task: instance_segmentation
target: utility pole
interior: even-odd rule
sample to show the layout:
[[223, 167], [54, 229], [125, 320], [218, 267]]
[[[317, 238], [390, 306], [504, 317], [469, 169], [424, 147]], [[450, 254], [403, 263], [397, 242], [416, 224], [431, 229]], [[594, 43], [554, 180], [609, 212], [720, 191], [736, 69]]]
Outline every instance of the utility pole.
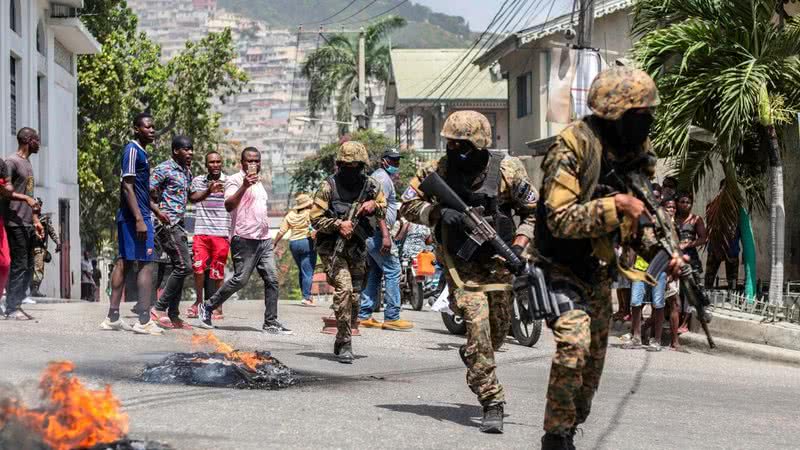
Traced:
[[365, 33], [363, 28], [361, 28], [359, 33], [358, 44], [358, 97], [362, 102], [366, 102], [366, 72], [365, 49]]
[[582, 49], [591, 47], [592, 34], [594, 18], [594, 6], [595, 0], [580, 0], [580, 11], [577, 35], [577, 46]]

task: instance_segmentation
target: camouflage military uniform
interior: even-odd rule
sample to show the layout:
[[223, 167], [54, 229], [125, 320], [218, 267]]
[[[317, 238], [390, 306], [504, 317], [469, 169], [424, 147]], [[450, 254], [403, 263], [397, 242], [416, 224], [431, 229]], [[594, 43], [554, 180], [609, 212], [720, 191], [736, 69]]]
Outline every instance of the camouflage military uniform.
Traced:
[[[537, 232], [537, 247], [554, 246], [568, 267], [554, 265], [549, 272], [551, 290], [576, 302], [581, 307], [567, 312], [548, 324], [553, 332], [556, 348], [551, 368], [543, 430], [554, 435], [569, 436], [578, 424], [583, 423], [589, 415], [594, 394], [597, 389], [603, 368], [608, 340], [609, 319], [612, 311], [610, 295], [612, 276], [618, 266], [611, 237], [627, 224], [623, 225], [615, 205], [614, 195], [599, 185], [604, 158], [608, 161], [614, 159], [615, 152], [603, 138], [593, 115], [566, 127], [559, 135], [543, 161], [542, 170], [545, 176], [541, 190], [542, 201]], [[596, 79], [593, 93], [606, 99], [607, 103], [590, 105], [597, 116], [617, 120], [627, 109], [654, 106], [658, 98], [636, 98], [636, 92], [622, 94], [601, 84], [598, 91]], [[640, 254], [645, 254], [648, 240], [637, 242], [636, 247]], [[648, 151], [649, 143], [645, 141], [634, 157]], [[641, 90], [641, 85], [625, 84], [626, 89]], [[624, 232], [623, 244], [628, 245], [627, 236]], [[650, 79], [653, 94], [656, 88]]]
[[[317, 231], [317, 252], [321, 258], [327, 278], [327, 282], [334, 287], [333, 308], [337, 321], [336, 343], [350, 343], [352, 323], [357, 317], [360, 295], [366, 271], [366, 250], [364, 244], [355, 238], [351, 238], [344, 247], [343, 253], [337, 257], [335, 266], [330, 266], [336, 239], [326, 239], [326, 235], [338, 236], [340, 220], [331, 210], [332, 193], [330, 183], [326, 180], [320, 186], [314, 197], [310, 215], [313, 228]], [[387, 205], [379, 183], [373, 178], [366, 176], [366, 182], [371, 184], [367, 191], [373, 193], [364, 200], [375, 200], [377, 207], [375, 214], [376, 219], [384, 219]], [[363, 154], [366, 158], [366, 149]]]
[[[467, 324], [467, 342], [463, 355], [468, 368], [466, 377], [467, 383], [482, 405], [505, 401], [503, 389], [497, 378], [494, 352], [500, 348], [508, 334], [512, 315], [511, 275], [503, 261], [496, 257], [487, 264], [458, 260], [457, 267], [454, 261], [457, 256], [450, 254], [437, 236], [436, 251], [437, 259], [445, 263], [447, 280], [451, 293], [451, 309], [461, 316]], [[497, 201], [499, 205], [510, 206], [522, 219], [520, 226], [516, 229], [516, 235], [523, 235], [532, 240], [534, 228], [537, 194], [530, 184], [524, 166], [516, 157], [505, 157], [500, 164], [500, 182]], [[434, 199], [429, 198], [417, 188], [430, 173], [437, 172], [443, 179], [447, 179], [447, 155], [419, 170], [402, 197], [401, 215], [412, 222], [432, 227], [437, 225], [438, 220], [436, 211], [439, 207]], [[487, 178], [488, 165], [486, 170], [475, 179], [472, 189], [477, 190]], [[443, 131], [442, 136], [450, 138]]]
[[31, 280], [31, 293], [38, 293], [39, 289], [44, 277], [45, 263], [45, 256], [47, 252], [48, 237], [54, 240], [57, 249], [60, 249], [60, 242], [52, 224], [51, 219], [49, 215], [43, 215], [41, 222], [44, 228], [45, 234], [44, 240], [34, 237], [33, 249], [34, 269]]

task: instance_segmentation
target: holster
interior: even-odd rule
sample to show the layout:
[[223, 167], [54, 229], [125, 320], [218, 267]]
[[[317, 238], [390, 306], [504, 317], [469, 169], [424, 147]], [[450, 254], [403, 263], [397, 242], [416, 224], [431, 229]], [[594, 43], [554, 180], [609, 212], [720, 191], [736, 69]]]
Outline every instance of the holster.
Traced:
[[541, 320], [549, 322], [556, 319], [567, 312], [577, 308], [574, 302], [566, 296], [554, 295], [544, 271], [536, 265], [529, 263], [526, 269], [522, 274], [515, 277], [513, 283], [513, 289], [520, 319], [524, 322], [531, 322]]

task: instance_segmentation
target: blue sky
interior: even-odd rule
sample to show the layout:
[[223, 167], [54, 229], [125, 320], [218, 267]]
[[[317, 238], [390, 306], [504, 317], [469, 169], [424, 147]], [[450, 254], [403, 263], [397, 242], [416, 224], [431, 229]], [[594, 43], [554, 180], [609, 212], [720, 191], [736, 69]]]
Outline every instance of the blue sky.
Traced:
[[[411, 0], [416, 3], [431, 7], [435, 11], [464, 17], [469, 23], [470, 27], [473, 31], [483, 31], [490, 24], [491, 20], [505, 0]], [[520, 14], [528, 11], [527, 18], [522, 18], [520, 23], [543, 21], [548, 15], [552, 18], [570, 11], [574, 0], [527, 0], [520, 10]], [[512, 23], [517, 23], [517, 19], [512, 19]]]

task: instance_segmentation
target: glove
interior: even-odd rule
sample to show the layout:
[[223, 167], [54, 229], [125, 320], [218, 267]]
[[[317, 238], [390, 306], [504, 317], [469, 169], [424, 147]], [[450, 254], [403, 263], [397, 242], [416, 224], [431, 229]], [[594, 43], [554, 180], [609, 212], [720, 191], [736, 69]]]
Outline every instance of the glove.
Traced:
[[441, 208], [441, 222], [448, 226], [457, 226], [462, 224], [465, 214], [456, 210], [449, 208]]
[[524, 251], [524, 247], [523, 247], [519, 245], [513, 245], [512, 244], [511, 249], [520, 259], [522, 259], [522, 255]]

